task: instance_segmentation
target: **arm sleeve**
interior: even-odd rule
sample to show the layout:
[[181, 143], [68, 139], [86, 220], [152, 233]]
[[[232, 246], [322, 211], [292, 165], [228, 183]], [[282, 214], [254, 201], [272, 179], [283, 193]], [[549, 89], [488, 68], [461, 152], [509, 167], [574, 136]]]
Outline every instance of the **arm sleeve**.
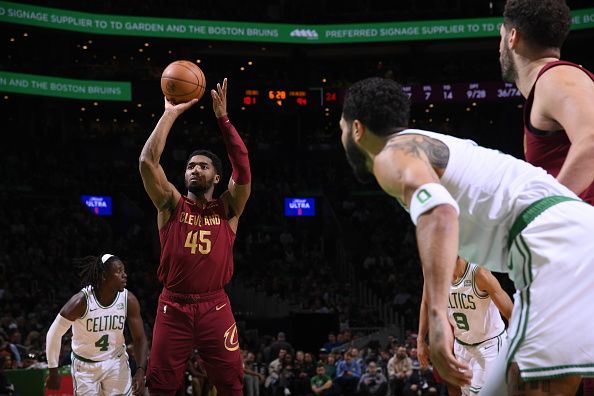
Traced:
[[217, 119], [218, 124], [223, 136], [223, 138], [232, 167], [232, 179], [238, 184], [249, 184], [251, 180], [251, 174], [247, 148], [235, 128], [226, 115]]
[[72, 326], [73, 322], [58, 314], [47, 333], [46, 340], [46, 352], [48, 364], [48, 368], [54, 368], [58, 367], [59, 357], [61, 346], [61, 339], [68, 329]]
[[343, 362], [339, 362], [339, 364], [337, 366], [336, 374], [336, 378], [341, 377], [343, 374], [345, 370], [344, 369], [344, 364]]

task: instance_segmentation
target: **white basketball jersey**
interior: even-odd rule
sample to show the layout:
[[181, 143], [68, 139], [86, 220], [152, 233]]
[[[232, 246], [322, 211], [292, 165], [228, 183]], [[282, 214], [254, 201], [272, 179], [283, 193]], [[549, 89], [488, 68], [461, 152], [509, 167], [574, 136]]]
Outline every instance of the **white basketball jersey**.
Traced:
[[505, 325], [500, 315], [499, 311], [488, 294], [478, 289], [475, 282], [475, 274], [478, 268], [476, 264], [469, 263], [466, 267], [464, 274], [457, 282], [452, 283], [450, 289], [448, 305], [448, 318], [454, 329], [455, 338], [465, 344], [477, 344], [497, 336], [503, 332]]
[[85, 359], [96, 361], [101, 361], [115, 357], [122, 354], [125, 350], [124, 328], [127, 315], [127, 298], [128, 292], [125, 288], [123, 292], [118, 292], [115, 299], [109, 306], [105, 307], [99, 303], [91, 286], [87, 286], [81, 290], [87, 299], [87, 309], [84, 315], [80, 318], [74, 321], [72, 328], [73, 335], [72, 340], [72, 349], [75, 354]]
[[[460, 211], [459, 218], [459, 252], [461, 256], [497, 272], [508, 272], [507, 261], [508, 254], [507, 239], [512, 225], [522, 211], [532, 203], [547, 196], [564, 196], [579, 199], [576, 195], [543, 170], [499, 151], [478, 146], [475, 142], [437, 133], [414, 129], [408, 129], [398, 134], [415, 134], [424, 135], [442, 142], [449, 148], [449, 160], [444, 173], [440, 181], [458, 203]], [[512, 281], [517, 275], [510, 274]]]

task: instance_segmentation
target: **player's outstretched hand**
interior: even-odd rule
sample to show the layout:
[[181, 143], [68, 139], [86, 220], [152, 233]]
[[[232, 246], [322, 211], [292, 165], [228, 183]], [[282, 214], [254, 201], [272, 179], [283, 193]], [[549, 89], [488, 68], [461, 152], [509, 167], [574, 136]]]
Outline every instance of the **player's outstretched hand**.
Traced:
[[50, 368], [49, 370], [49, 374], [46, 380], [46, 386], [49, 390], [50, 389], [56, 390], [60, 388], [60, 380], [57, 368]]
[[430, 318], [430, 343], [431, 347], [430, 352], [431, 360], [433, 364], [437, 369], [441, 377], [453, 385], [461, 386], [470, 384], [472, 377], [472, 373], [466, 364], [456, 359], [452, 351], [453, 347], [453, 336], [451, 328], [445, 315]]
[[177, 117], [178, 116], [194, 105], [198, 102], [198, 99], [194, 99], [188, 102], [175, 104], [169, 101], [168, 101], [166, 97], [164, 97], [164, 104], [165, 112], [169, 112], [173, 114]]
[[145, 384], [144, 373], [145, 375], [144, 370], [141, 370], [137, 369], [135, 374], [133, 378], [132, 391], [133, 395], [144, 395]]
[[211, 94], [213, 101], [213, 109], [217, 118], [223, 117], [223, 116], [227, 115], [227, 108], [226, 110], [227, 102], [227, 78], [224, 78], [223, 83], [217, 83], [217, 90], [211, 90]]
[[425, 341], [423, 340], [418, 340], [417, 343], [417, 356], [421, 367], [425, 368], [429, 366], [429, 347]]

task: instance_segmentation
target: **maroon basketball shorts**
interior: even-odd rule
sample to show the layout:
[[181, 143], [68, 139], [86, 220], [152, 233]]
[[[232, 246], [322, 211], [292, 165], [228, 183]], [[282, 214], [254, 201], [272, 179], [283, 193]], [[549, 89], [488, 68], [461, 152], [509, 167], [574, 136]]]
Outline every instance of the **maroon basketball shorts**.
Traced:
[[181, 386], [184, 372], [194, 348], [196, 348], [203, 363], [210, 383], [217, 388], [218, 395], [242, 395], [243, 368], [238, 339], [238, 332], [228, 297], [223, 290], [201, 294], [180, 294], [163, 289], [159, 299], [146, 378], [151, 395], [174, 395], [176, 390]]

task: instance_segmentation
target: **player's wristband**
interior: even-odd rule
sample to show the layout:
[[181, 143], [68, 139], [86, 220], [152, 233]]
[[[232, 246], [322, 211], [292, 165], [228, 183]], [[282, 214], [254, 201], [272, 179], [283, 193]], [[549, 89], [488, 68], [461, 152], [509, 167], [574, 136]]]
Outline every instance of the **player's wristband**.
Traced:
[[443, 185], [436, 183], [428, 183], [420, 186], [413, 194], [410, 206], [410, 215], [414, 224], [417, 225], [418, 219], [421, 215], [439, 205], [446, 204], [452, 206], [459, 215], [459, 207], [457, 203]]

